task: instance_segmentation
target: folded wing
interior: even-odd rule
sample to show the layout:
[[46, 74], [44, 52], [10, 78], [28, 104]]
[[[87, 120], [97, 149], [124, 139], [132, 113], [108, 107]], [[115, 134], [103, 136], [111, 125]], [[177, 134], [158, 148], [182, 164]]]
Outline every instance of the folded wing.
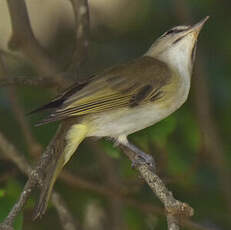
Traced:
[[126, 64], [113, 67], [94, 77], [88, 82], [83, 83], [81, 86], [78, 84], [55, 99], [50, 103], [44, 106], [45, 109], [51, 103], [53, 111], [47, 118], [38, 124], [42, 124], [59, 120], [66, 119], [70, 117], [87, 115], [93, 113], [98, 113], [123, 107], [133, 107], [143, 103], [145, 103], [156, 100], [163, 96], [162, 87], [167, 84], [171, 76], [169, 69], [166, 64], [153, 58], [144, 56], [137, 59]]

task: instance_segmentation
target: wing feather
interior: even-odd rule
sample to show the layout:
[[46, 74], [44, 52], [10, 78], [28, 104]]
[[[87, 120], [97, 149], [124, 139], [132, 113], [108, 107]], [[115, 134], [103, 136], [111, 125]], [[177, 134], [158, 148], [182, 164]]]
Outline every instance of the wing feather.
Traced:
[[85, 84], [79, 91], [72, 87], [70, 92], [66, 92], [60, 97], [57, 98], [62, 101], [62, 105], [56, 108], [42, 123], [47, 123], [52, 121], [64, 119], [75, 116], [81, 116], [93, 113], [98, 113], [123, 107], [133, 107], [143, 103], [145, 103], [156, 100], [163, 96], [162, 87], [167, 84], [171, 76], [169, 69], [164, 63], [150, 57], [141, 57], [125, 65], [121, 65], [113, 67], [105, 71], [101, 75], [96, 75], [92, 81], [88, 83], [83, 83]]

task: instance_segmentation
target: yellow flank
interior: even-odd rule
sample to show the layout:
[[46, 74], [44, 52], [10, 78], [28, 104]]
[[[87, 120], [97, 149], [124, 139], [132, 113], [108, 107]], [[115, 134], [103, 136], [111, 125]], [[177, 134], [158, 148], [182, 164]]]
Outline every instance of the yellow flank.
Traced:
[[190, 80], [185, 80], [181, 78], [180, 74], [172, 70], [173, 73], [171, 78], [168, 85], [167, 83], [163, 88], [162, 86], [162, 91], [166, 93], [165, 94], [162, 98], [160, 98], [158, 102], [162, 107], [163, 108], [167, 108], [174, 104], [175, 104], [176, 107], [180, 107], [178, 106], [182, 105], [182, 100], [184, 101], [187, 99], [185, 98], [188, 94], [188, 87], [190, 87]]
[[64, 150], [64, 161], [63, 165], [64, 165], [68, 162], [75, 151], [80, 143], [81, 143], [86, 136], [88, 132], [88, 128], [86, 125], [82, 124], [76, 124], [71, 127], [66, 136], [66, 142], [67, 142], [66, 146]]

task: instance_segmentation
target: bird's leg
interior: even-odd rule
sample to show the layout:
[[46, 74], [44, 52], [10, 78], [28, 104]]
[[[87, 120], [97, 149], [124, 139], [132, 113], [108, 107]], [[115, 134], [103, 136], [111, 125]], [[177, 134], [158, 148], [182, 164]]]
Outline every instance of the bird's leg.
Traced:
[[144, 152], [131, 143], [126, 139], [123, 139], [122, 142], [120, 138], [117, 142], [117, 144], [129, 158], [132, 162], [132, 167], [136, 168], [143, 164], [148, 165], [148, 166], [151, 171], [155, 171], [155, 162], [152, 156]]
[[143, 151], [141, 150], [137, 147], [129, 142], [128, 141], [127, 147], [132, 151], [135, 153], [134, 158], [133, 160], [132, 158], [132, 167], [136, 168], [138, 166], [144, 164], [148, 165], [151, 170], [155, 170], [155, 163], [154, 159], [151, 155], [147, 154]]

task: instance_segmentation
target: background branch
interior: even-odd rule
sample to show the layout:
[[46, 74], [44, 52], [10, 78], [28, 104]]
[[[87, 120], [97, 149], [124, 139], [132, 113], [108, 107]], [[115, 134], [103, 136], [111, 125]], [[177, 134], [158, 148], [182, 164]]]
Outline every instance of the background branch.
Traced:
[[[146, 182], [159, 199], [164, 205], [167, 213], [168, 229], [171, 230], [176, 230], [180, 229], [179, 226], [179, 217], [189, 217], [193, 215], [193, 209], [187, 204], [177, 200], [173, 197], [172, 192], [170, 192], [159, 177], [154, 172], [155, 169], [146, 163], [141, 164], [135, 165], [136, 168], [139, 172], [142, 177]], [[127, 145], [125, 145], [119, 144], [119, 146], [132, 162], [136, 162], [137, 158], [137, 153], [141, 150], [134, 151], [137, 149], [133, 146], [131, 149], [131, 144]]]
[[[13, 33], [11, 39], [9, 43], [9, 47], [14, 50], [18, 50], [22, 52], [28, 59], [32, 61], [33, 65], [34, 65], [40, 74], [54, 78], [60, 85], [60, 79], [62, 79], [63, 75], [55, 63], [40, 45], [34, 36], [31, 26], [25, 2], [24, 0], [18, 1], [11, 0], [7, 0], [9, 10], [11, 18], [12, 27]], [[5, 220], [1, 226], [2, 228], [5, 223], [7, 226], [11, 226], [15, 217], [16, 217], [25, 204], [30, 194], [39, 180], [39, 184], [41, 184], [40, 176], [49, 164], [50, 160], [53, 155], [56, 148], [54, 148], [55, 144], [55, 138], [49, 143], [34, 171], [30, 170], [30, 175], [28, 180], [18, 201], [14, 206]], [[78, 24], [76, 25], [77, 37], [79, 39], [85, 38], [85, 30], [82, 25], [83, 21], [78, 21]], [[87, 0], [84, 4], [84, 9], [82, 4], [78, 13], [82, 13], [80, 19], [85, 16], [86, 12], [88, 17], [88, 7]], [[2, 71], [3, 75], [9, 76], [9, 75], [2, 61]], [[62, 207], [57, 209], [60, 215], [62, 211], [65, 215], [69, 215], [67, 211], [63, 212], [66, 207]], [[58, 201], [56, 205], [59, 207], [63, 202], [60, 203], [60, 197], [55, 196], [54, 201]], [[64, 227], [69, 226], [71, 222], [72, 218], [70, 217], [67, 222], [63, 224]], [[87, 41], [83, 47], [82, 52], [87, 49]], [[79, 8], [74, 2], [72, 6], [75, 6], [75, 11]], [[67, 84], [62, 84], [63, 89], [69, 83], [66, 79]], [[83, 56], [82, 54], [78, 58], [79, 63]], [[58, 130], [55, 136], [60, 136], [59, 130]], [[63, 215], [62, 221], [67, 218]], [[81, 46], [79, 43], [77, 48]], [[76, 51], [76, 56], [78, 51]]]
[[[7, 0], [10, 15], [11, 19], [11, 23], [13, 32], [11, 38], [9, 42], [9, 47], [13, 50], [18, 50], [24, 54], [33, 64], [36, 69], [42, 74], [54, 77], [53, 74], [59, 72], [55, 63], [52, 59], [47, 53], [41, 46], [34, 36], [27, 10], [26, 5], [24, 0], [17, 1], [13, 0]], [[55, 77], [58, 81], [59, 76], [60, 75], [56, 75]], [[35, 66], [34, 63], [38, 63]]]
[[60, 80], [60, 84], [55, 80], [53, 78], [45, 77], [41, 77], [29, 76], [31, 77], [25, 76], [19, 76], [15, 77], [10, 77], [6, 79], [0, 79], [0, 87], [4, 87], [15, 86], [19, 87], [22, 86], [34, 86], [46, 88], [61, 88], [63, 83], [65, 82], [61, 81]]
[[61, 197], [59, 193], [55, 192], [53, 192], [51, 199], [52, 202], [58, 213], [62, 225], [64, 230], [75, 230], [76, 228], [74, 219], [71, 213], [68, 209], [66, 204], [62, 198]]
[[70, 0], [71, 3], [74, 11], [75, 21], [75, 46], [71, 61], [69, 67], [69, 72], [71, 72], [77, 74], [79, 71], [79, 67], [87, 57], [89, 29], [89, 13], [88, 0]]
[[[97, 155], [96, 158], [101, 170], [102, 170], [102, 175], [104, 178], [107, 187], [111, 187], [111, 190], [115, 190], [115, 191], [119, 189], [122, 190], [121, 185], [122, 183], [119, 172], [118, 173], [116, 162], [110, 157], [109, 157], [107, 153], [102, 150], [101, 146], [97, 143], [90, 142], [89, 144], [92, 150]], [[110, 225], [111, 230], [119, 230], [124, 229], [124, 222], [123, 217], [122, 215], [124, 206], [120, 199], [119, 199], [115, 196], [111, 196], [108, 200], [110, 206], [109, 208], [109, 212], [108, 217]]]
[[[153, 204], [143, 202], [136, 199], [134, 199], [126, 192], [124, 192], [124, 189], [117, 189], [100, 184], [95, 183], [95, 182], [87, 180], [71, 173], [64, 169], [60, 175], [60, 179], [66, 184], [77, 191], [79, 191], [79, 189], [92, 191], [104, 196], [108, 197], [108, 199], [112, 199], [115, 198], [120, 200], [142, 211], [147, 215], [151, 213], [155, 214], [156, 215], [162, 215], [160, 216], [166, 215], [166, 213], [164, 209], [153, 205]], [[182, 225], [191, 229], [200, 230], [213, 230], [213, 228], [208, 228], [192, 221], [187, 219], [181, 219], [181, 221]]]
[[[38, 76], [45, 76], [32, 79], [25, 77], [11, 77], [4, 65], [4, 59], [1, 63], [2, 76], [8, 77], [0, 80], [0, 86], [29, 85], [27, 86], [54, 87], [64, 88], [72, 82], [67, 77], [78, 74], [80, 66], [86, 58], [87, 52], [89, 31], [89, 13], [87, 0], [70, 0], [74, 11], [75, 19], [75, 47], [70, 65], [69, 64], [68, 73], [62, 71], [52, 58], [39, 43], [34, 35], [24, 0], [17, 1], [11, 0], [7, 0], [12, 24], [13, 33], [9, 45], [12, 50], [21, 51], [34, 66], [38, 73]], [[145, 164], [137, 166], [137, 170], [153, 191], [165, 206], [165, 211], [161, 208], [156, 207], [150, 204], [131, 198], [129, 191], [124, 191], [119, 185], [120, 181], [115, 172], [116, 168], [110, 160], [99, 150], [99, 163], [102, 170], [106, 175], [106, 186], [76, 177], [65, 171], [60, 176], [63, 181], [73, 187], [87, 189], [98, 193], [107, 197], [114, 212], [114, 223], [121, 222], [121, 203], [126, 203], [148, 214], [158, 214], [167, 215], [168, 229], [177, 230], [180, 228], [180, 217], [187, 217], [193, 215], [193, 210], [186, 204], [175, 199], [172, 194], [163, 183], [160, 178], [149, 165]], [[230, 198], [231, 184], [229, 180], [230, 176], [230, 171], [227, 166], [221, 138], [218, 133], [214, 119], [210, 119], [211, 113], [210, 103], [206, 86], [206, 82], [197, 81], [200, 86], [195, 87], [199, 88], [197, 102], [197, 107], [198, 118], [207, 150], [211, 153], [213, 164], [218, 173], [227, 202], [231, 208]], [[52, 147], [55, 146], [55, 138], [51, 141], [45, 150], [42, 157], [37, 165], [36, 169], [32, 171], [30, 167], [25, 164], [25, 159], [20, 157], [20, 154], [14, 146], [5, 139], [0, 133], [0, 148], [3, 152], [2, 146], [7, 146], [4, 151], [12, 153], [8, 156], [25, 174], [29, 175], [29, 179], [24, 188], [19, 200], [13, 208], [4, 223], [0, 228], [4, 230], [11, 227], [13, 220], [16, 216], [23, 208], [37, 182], [42, 183], [42, 178], [40, 178], [52, 158], [51, 155], [55, 154]], [[19, 114], [18, 121], [21, 126], [29, 152], [41, 153], [41, 145], [37, 143], [30, 130], [21, 107], [13, 88], [9, 90], [13, 89], [12, 98], [12, 109], [15, 114]], [[61, 220], [64, 229], [75, 229], [75, 224], [73, 219], [59, 195], [52, 195], [52, 200]], [[182, 218], [181, 223], [185, 226], [191, 229], [206, 230], [210, 229], [186, 219]], [[121, 148], [133, 162], [136, 157], [135, 153], [129, 149], [125, 149]], [[188, 9], [184, 9], [179, 15], [184, 15], [183, 22], [190, 13]], [[179, 0], [177, 5], [179, 9], [186, 4]], [[60, 129], [56, 132], [56, 137], [61, 135]], [[212, 137], [206, 136], [208, 129]]]
[[[41, 153], [41, 145], [37, 143], [31, 132], [28, 122], [25, 117], [25, 113], [18, 99], [15, 88], [14, 87], [10, 87], [8, 90], [10, 103], [15, 118], [18, 122], [21, 128], [23, 134], [25, 138], [26, 143], [28, 147], [29, 152], [33, 155], [37, 155]], [[7, 79], [9, 78], [9, 74], [8, 69], [7, 69], [3, 59], [2, 58], [1, 51], [0, 53], [0, 78]]]
[[[21, 194], [19, 200], [15, 204], [6, 218], [2, 224], [0, 224], [0, 230], [6, 230], [12, 227], [15, 218], [23, 208], [26, 202], [30, 196], [33, 190], [37, 183], [41, 184], [42, 183], [37, 173], [34, 172], [31, 167], [21, 153], [19, 153], [17, 149], [5, 138], [0, 131], [0, 149], [4, 156], [11, 161], [20, 169], [22, 173], [29, 177], [29, 178]], [[72, 216], [65, 203], [57, 192], [53, 192], [51, 199], [59, 215], [64, 230], [72, 230], [76, 229], [75, 226], [74, 220]]]

